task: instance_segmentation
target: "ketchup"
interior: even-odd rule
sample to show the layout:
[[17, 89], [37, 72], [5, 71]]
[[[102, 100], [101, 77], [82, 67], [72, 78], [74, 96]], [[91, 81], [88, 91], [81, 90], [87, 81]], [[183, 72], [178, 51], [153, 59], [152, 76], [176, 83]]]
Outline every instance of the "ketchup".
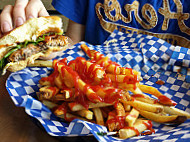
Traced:
[[143, 123], [147, 128], [149, 131], [143, 132], [142, 131], [141, 135], [149, 135], [156, 132], [154, 131], [156, 130], [152, 129], [152, 125], [153, 126], [151, 121], [149, 119], [148, 122], [143, 122]]
[[52, 96], [54, 96], [56, 94], [57, 90], [57, 88], [52, 86], [51, 86], [46, 89], [48, 89], [52, 91]]
[[130, 68], [126, 67], [125, 69], [129, 70], [131, 75], [134, 75], [132, 68]]
[[113, 123], [117, 123], [117, 129], [121, 129], [124, 128], [127, 124], [125, 122], [125, 117], [127, 116], [117, 116], [115, 113], [111, 112], [108, 114], [114, 118], [112, 118], [106, 121], [107, 125]]
[[136, 94], [132, 95], [133, 98], [137, 98], [135, 97], [140, 98], [146, 98], [144, 95], [140, 94]]
[[[75, 89], [75, 93], [74, 95], [76, 102], [82, 105], [87, 109], [88, 109], [89, 105], [89, 101], [94, 102], [92, 103], [101, 102], [110, 103], [114, 103], [118, 102], [118, 100], [122, 98], [123, 92], [123, 90], [121, 89], [114, 88], [114, 87], [110, 78], [108, 78], [105, 72], [106, 68], [110, 66], [110, 65], [114, 65], [115, 66], [114, 71], [115, 76], [118, 73], [116, 73], [118, 66], [121, 69], [120, 65], [115, 62], [111, 61], [110, 59], [106, 60], [109, 64], [102, 64], [104, 63], [103, 59], [105, 58], [104, 55], [97, 52], [92, 53], [89, 49], [88, 51], [88, 55], [94, 54], [94, 61], [96, 61], [96, 63], [93, 63], [93, 61], [86, 61], [86, 59], [82, 57], [78, 57], [74, 60], [69, 62], [67, 66], [67, 62], [66, 58], [65, 58], [61, 60], [54, 60], [53, 65], [54, 71], [49, 77], [43, 78], [41, 79], [44, 80], [48, 80], [53, 85], [54, 85], [54, 81], [56, 77], [60, 74], [62, 79], [66, 78], [65, 77], [65, 72], [68, 72], [71, 76], [71, 83], [72, 81]], [[137, 76], [133, 75], [133, 73], [132, 69], [126, 68], [124, 68], [129, 70], [131, 75], [130, 75], [124, 79], [124, 82], [136, 84], [138, 81]], [[97, 77], [97, 73], [100, 69], [100, 72], [104, 72], [102, 77], [99, 80], [101, 81], [95, 81], [96, 77]], [[80, 78], [85, 84], [82, 88], [82, 91], [80, 87], [79, 89], [79, 84], [78, 82]], [[97, 94], [99, 91], [103, 93], [103, 98], [102, 98], [98, 95]], [[67, 87], [63, 82], [61, 90], [62, 89], [66, 89]], [[89, 89], [93, 89], [92, 93], [89, 92]], [[58, 67], [59, 65], [60, 69], [58, 71]], [[98, 66], [97, 62], [100, 62]], [[117, 79], [117, 75], [115, 79], [116, 81]], [[118, 118], [118, 121], [122, 119]]]
[[178, 104], [177, 103], [165, 96], [159, 96], [158, 98], [160, 103], [168, 105], [167, 104], [174, 106]]
[[151, 121], [149, 120], [146, 122], [143, 121], [143, 124], [148, 128], [146, 129], [150, 129], [148, 130], [152, 129], [152, 125], [153, 126]]
[[122, 98], [122, 90], [117, 89], [113, 88], [115, 89], [109, 89], [105, 90], [106, 96], [105, 94], [104, 102], [106, 103], [110, 103], [117, 102], [117, 100]]
[[[67, 118], [67, 114], [66, 116], [68, 110], [67, 103], [63, 102], [65, 103], [63, 103], [60, 105], [58, 107], [55, 111], [59, 111], [60, 112], [61, 111], [64, 116], [64, 119], [69, 122], [73, 120], [75, 118]], [[58, 113], [58, 115], [59, 115], [59, 114]]]
[[44, 82], [46, 81], [50, 82], [51, 86], [54, 86], [54, 82], [55, 78], [60, 74], [56, 71], [55, 71], [47, 77], [42, 77], [40, 80]]
[[139, 82], [137, 76], [138, 75], [132, 75], [134, 76], [130, 75], [126, 75], [126, 77], [125, 77], [123, 82], [129, 84], [137, 84], [135, 83]]
[[87, 110], [89, 107], [88, 100], [86, 96], [86, 95], [81, 93], [81, 94], [77, 96], [76, 101], [78, 103], [85, 107]]
[[58, 65], [62, 64], [65, 65], [66, 65], [66, 61], [67, 61], [65, 57], [64, 59], [60, 60], [55, 59], [54, 61], [53, 59], [53, 66], [54, 70], [52, 74], [51, 74], [47, 77], [43, 77], [42, 76], [41, 81], [46, 81], [50, 82], [51, 86], [55, 86], [55, 85], [54, 81], [56, 77], [58, 77], [59, 74], [58, 69]]
[[159, 80], [155, 82], [157, 83], [156, 84], [162, 85], [166, 83], [165, 82], [161, 80]]

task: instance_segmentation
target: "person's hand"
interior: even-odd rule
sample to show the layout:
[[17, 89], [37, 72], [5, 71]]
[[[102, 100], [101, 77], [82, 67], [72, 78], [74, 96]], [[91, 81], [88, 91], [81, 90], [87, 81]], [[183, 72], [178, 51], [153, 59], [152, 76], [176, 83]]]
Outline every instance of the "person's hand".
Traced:
[[14, 6], [10, 5], [6, 5], [2, 11], [0, 15], [0, 33], [3, 34], [4, 34], [21, 25], [27, 20], [31, 18], [43, 16], [47, 16], [49, 15], [42, 2], [40, 1], [42, 0], [16, 0]]

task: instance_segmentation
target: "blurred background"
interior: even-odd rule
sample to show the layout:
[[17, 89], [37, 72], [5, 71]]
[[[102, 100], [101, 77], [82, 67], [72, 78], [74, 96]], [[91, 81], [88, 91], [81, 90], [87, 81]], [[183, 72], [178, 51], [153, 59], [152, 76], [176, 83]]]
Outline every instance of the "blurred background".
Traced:
[[[56, 15], [60, 16], [63, 20], [63, 28], [66, 33], [66, 31], [68, 23], [68, 18], [67, 18], [63, 16], [58, 12], [55, 10], [51, 4], [51, 0], [41, 0], [48, 11], [50, 15]], [[0, 0], [0, 10], [2, 10], [5, 5], [13, 5], [15, 1], [16, 0]]]

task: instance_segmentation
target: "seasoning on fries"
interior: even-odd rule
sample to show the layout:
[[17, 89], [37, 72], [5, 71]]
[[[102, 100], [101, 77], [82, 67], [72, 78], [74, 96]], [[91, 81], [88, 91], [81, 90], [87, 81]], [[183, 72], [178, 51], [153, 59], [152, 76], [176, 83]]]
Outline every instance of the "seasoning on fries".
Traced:
[[[55, 115], [69, 122], [76, 118], [106, 126], [110, 132], [114, 132], [114, 134], [118, 134], [118, 137], [124, 139], [136, 136], [154, 133], [152, 126], [152, 121], [163, 123], [173, 123], [178, 124], [183, 123], [186, 119], [190, 118], [190, 114], [182, 110], [175, 108], [176, 103], [164, 95], [155, 88], [151, 86], [140, 84], [142, 80], [140, 73], [130, 68], [121, 67], [120, 65], [112, 61], [99, 52], [94, 50], [90, 50], [87, 45], [84, 44], [80, 46], [84, 52], [89, 56], [90, 60], [87, 60], [81, 57], [78, 57], [74, 60], [67, 63], [66, 58], [61, 60], [55, 60], [51, 63], [47, 63], [48, 67], [52, 66], [54, 70], [53, 73], [46, 77], [41, 78], [39, 82], [42, 87], [39, 90], [39, 99], [48, 107], [53, 111]], [[152, 98], [146, 94], [154, 95], [157, 99]], [[36, 66], [39, 62], [40, 67], [42, 63], [37, 61]], [[142, 133], [146, 130], [150, 131], [144, 133]], [[43, 65], [47, 65], [44, 62]]]

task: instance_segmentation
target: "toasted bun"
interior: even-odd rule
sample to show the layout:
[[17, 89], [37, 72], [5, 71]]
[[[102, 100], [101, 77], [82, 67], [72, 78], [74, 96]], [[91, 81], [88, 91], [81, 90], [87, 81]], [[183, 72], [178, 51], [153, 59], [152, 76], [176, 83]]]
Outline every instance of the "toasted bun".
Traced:
[[18, 45], [16, 44], [18, 43], [26, 41], [36, 40], [36, 38], [45, 33], [47, 33], [53, 31], [58, 33], [63, 32], [62, 27], [62, 21], [60, 17], [56, 16], [48, 16], [46, 17], [32, 18], [27, 21], [22, 25], [16, 28], [9, 33], [3, 36], [0, 40], [0, 59], [11, 49], [7, 47], [10, 47]]
[[13, 62], [8, 63], [4, 68], [3, 71], [2, 75], [3, 73], [3, 76], [6, 72], [6, 70], [8, 70], [12, 72], [15, 72], [23, 69], [29, 64], [31, 64], [37, 59], [44, 54], [41, 53], [40, 51], [40, 53], [33, 55], [25, 60], [23, 60], [16, 62], [13, 63]]
[[[16, 43], [21, 43], [27, 41], [34, 41], [40, 36], [46, 33], [50, 32], [63, 33], [62, 26], [62, 21], [60, 17], [56, 16], [47, 16], [49, 17], [44, 17], [34, 18], [30, 19], [27, 21], [22, 25], [21, 26], [16, 28], [6, 35], [1, 38], [0, 41], [0, 61], [2, 58], [11, 48], [16, 46], [18, 44]], [[23, 69], [29, 64], [33, 63], [36, 59], [41, 58], [47, 58], [53, 52], [61, 51], [66, 49], [68, 44], [67, 41], [64, 47], [55, 47], [57, 46], [50, 47], [44, 52], [40, 52], [27, 58], [27, 59], [16, 62], [11, 62], [6, 65], [3, 70], [3, 74], [8, 70], [12, 72], [14, 72]]]
[[27, 41], [36, 40], [36, 38], [45, 33], [52, 31], [59, 32], [63, 32], [61, 28], [62, 28], [62, 21], [60, 17], [56, 16], [48, 16], [46, 17], [32, 18], [27, 21], [22, 25], [16, 28], [6, 35], [1, 38], [0, 41], [0, 48], [4, 47], [5, 46], [10, 46], [16, 43], [21, 42]]

